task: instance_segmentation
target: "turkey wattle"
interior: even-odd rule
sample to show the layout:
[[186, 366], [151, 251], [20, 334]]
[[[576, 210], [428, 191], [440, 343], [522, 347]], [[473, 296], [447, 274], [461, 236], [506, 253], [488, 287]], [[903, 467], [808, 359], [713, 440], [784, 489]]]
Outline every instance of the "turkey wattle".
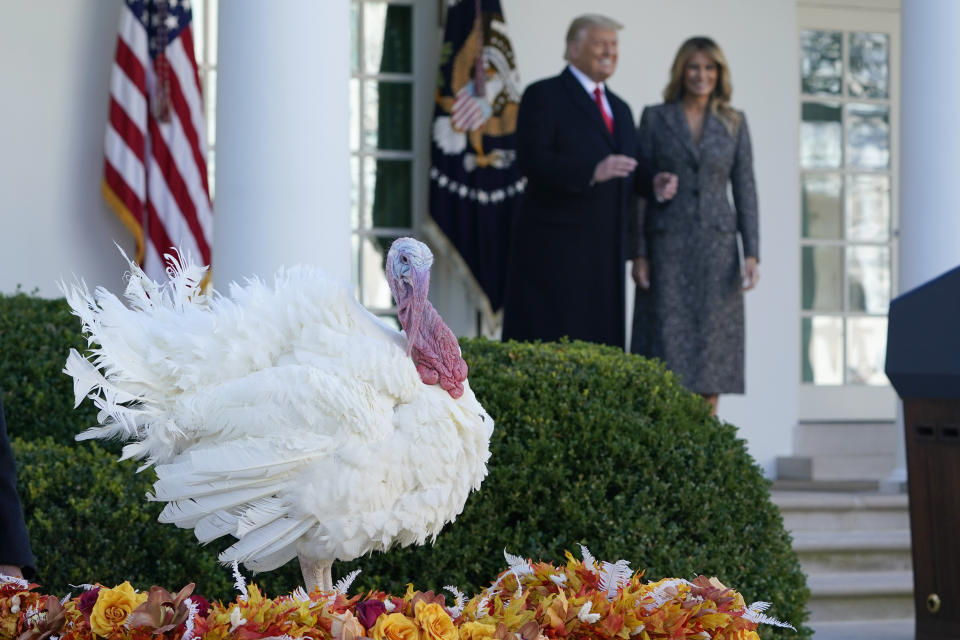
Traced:
[[205, 294], [198, 288], [206, 269], [168, 255], [170, 282], [155, 284], [133, 262], [125, 293], [128, 305], [101, 287], [91, 294], [83, 284], [62, 288], [74, 313], [80, 317], [92, 348], [88, 359], [72, 349], [64, 371], [73, 377], [76, 405], [89, 396], [100, 410], [100, 423], [77, 437], [127, 439], [122, 458], [142, 459], [158, 473], [150, 499], [167, 502], [159, 520], [192, 529], [203, 544], [229, 534], [238, 540], [219, 555], [222, 562], [240, 561], [253, 571], [271, 570], [298, 556], [308, 588], [332, 589], [331, 564], [373, 551], [430, 541], [462, 511], [467, 496], [485, 477], [493, 423], [471, 391], [456, 339], [426, 298], [432, 256], [426, 246], [412, 238], [399, 238], [387, 254], [387, 274], [406, 336], [377, 319], [355, 300], [349, 286], [306, 266], [278, 270], [272, 289], [256, 278], [230, 288], [230, 297]]

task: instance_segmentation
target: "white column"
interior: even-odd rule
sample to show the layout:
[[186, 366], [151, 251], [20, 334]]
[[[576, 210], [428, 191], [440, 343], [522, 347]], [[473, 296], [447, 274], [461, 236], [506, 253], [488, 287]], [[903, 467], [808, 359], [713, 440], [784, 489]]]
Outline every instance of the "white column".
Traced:
[[960, 119], [957, 115], [960, 93], [957, 70], [960, 66], [960, 48], [956, 45], [960, 21], [960, 3], [955, 0], [903, 0], [901, 7], [902, 56], [901, 60], [900, 181], [899, 292], [905, 292], [960, 264], [960, 155], [957, 148], [960, 143]]
[[350, 224], [349, 121], [350, 16], [348, 0], [288, 0], [265, 2], [239, 0], [219, 4], [216, 188], [213, 270], [215, 285], [222, 290], [231, 281], [257, 274], [268, 280], [280, 264], [313, 263], [339, 278], [350, 279]]
[[[956, 79], [960, 56], [956, 41], [960, 15], [960, 3], [955, 0], [903, 0], [901, 6], [901, 67], [899, 261], [899, 294], [908, 291], [960, 264], [960, 155], [956, 152], [960, 138], [960, 121], [956, 113], [956, 105], [960, 103], [960, 83]], [[898, 464], [890, 479], [897, 484], [906, 480], [905, 443], [903, 437], [898, 437]], [[900, 403], [898, 409], [898, 430], [903, 434], [903, 411]]]

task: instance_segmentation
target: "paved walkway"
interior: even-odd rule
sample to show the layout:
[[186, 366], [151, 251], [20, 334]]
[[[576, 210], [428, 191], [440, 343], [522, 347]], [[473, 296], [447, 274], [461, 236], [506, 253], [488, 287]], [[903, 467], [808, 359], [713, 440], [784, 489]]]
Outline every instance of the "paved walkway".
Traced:
[[914, 640], [915, 622], [911, 619], [878, 620], [869, 622], [830, 622], [808, 623], [814, 630], [813, 640]]

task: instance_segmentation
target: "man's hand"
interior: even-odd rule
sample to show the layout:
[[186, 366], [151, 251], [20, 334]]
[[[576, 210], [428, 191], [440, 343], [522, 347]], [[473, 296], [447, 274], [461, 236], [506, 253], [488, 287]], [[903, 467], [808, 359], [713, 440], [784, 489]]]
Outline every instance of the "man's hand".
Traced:
[[637, 165], [636, 159], [629, 156], [618, 154], [611, 154], [597, 164], [593, 176], [592, 183], [599, 183], [607, 181], [614, 178], [620, 178], [628, 176], [633, 172]]
[[0, 574], [11, 576], [17, 578], [23, 578], [22, 572], [20, 567], [12, 565], [0, 565]]
[[632, 277], [636, 285], [642, 289], [646, 290], [650, 288], [649, 272], [650, 274], [649, 263], [646, 257], [638, 256], [633, 259], [632, 264]]
[[745, 259], [742, 291], [748, 291], [754, 288], [757, 284], [760, 276], [759, 271], [758, 261], [756, 257], [748, 257]]
[[678, 175], [667, 172], [658, 172], [653, 179], [653, 189], [655, 197], [658, 202], [663, 202], [672, 199], [676, 194], [678, 187]]

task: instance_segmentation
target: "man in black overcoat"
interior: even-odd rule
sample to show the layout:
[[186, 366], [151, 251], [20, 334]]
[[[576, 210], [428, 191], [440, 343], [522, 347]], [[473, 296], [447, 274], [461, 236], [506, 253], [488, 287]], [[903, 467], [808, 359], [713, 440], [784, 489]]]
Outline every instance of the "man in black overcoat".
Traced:
[[522, 208], [514, 224], [504, 304], [503, 339], [554, 341], [562, 336], [622, 347], [625, 343], [625, 265], [627, 257], [627, 224], [632, 193], [666, 199], [676, 192], [676, 177], [665, 172], [654, 176], [650, 167], [637, 162], [637, 133], [630, 107], [605, 86], [617, 63], [617, 22], [603, 16], [588, 15], [575, 18], [568, 31], [565, 58], [570, 63], [560, 75], [533, 83], [524, 92], [518, 113], [518, 162], [527, 180]]
[[2, 404], [0, 401], [0, 573], [17, 577], [33, 578], [35, 574], [35, 562], [30, 545], [24, 520], [22, 508], [16, 488], [16, 475], [13, 455], [7, 434]]

